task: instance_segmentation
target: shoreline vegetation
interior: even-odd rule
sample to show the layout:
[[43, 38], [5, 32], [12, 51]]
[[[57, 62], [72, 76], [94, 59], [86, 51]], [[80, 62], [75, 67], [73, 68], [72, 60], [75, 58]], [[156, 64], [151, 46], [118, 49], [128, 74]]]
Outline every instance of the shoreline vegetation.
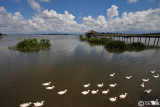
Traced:
[[114, 38], [105, 38], [107, 37], [97, 38], [93, 37], [87, 38], [82, 35], [80, 35], [80, 40], [83, 41], [87, 41], [91, 44], [99, 44], [104, 46], [106, 50], [110, 52], [114, 52], [121, 53], [125, 51], [141, 51], [145, 49], [147, 49], [151, 46], [147, 46], [142, 43], [138, 42], [134, 42], [129, 44], [130, 43], [126, 43], [122, 41], [118, 41], [113, 39]]
[[25, 39], [21, 41], [14, 46], [12, 47], [7, 47], [10, 49], [21, 51], [28, 51], [26, 52], [32, 51], [36, 51], [48, 49], [50, 48], [51, 44], [49, 39], [42, 39], [39, 41], [38, 42], [37, 38], [34, 38], [30, 39]]

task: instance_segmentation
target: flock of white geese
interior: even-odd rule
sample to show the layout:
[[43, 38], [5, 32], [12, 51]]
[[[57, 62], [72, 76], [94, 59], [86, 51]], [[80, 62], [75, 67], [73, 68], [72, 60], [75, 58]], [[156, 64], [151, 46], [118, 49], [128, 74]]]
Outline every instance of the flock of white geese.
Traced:
[[[31, 104], [35, 105], [32, 107], [38, 107], [43, 106], [44, 102], [44, 101], [39, 102], [31, 103], [32, 102], [20, 104], [20, 107], [27, 107], [31, 105]], [[128, 93], [124, 92], [124, 93], [120, 95], [117, 97], [111, 97], [110, 96], [109, 101], [114, 102], [116, 101], [119, 96], [119, 99], [125, 99], [127, 97]], [[96, 94], [100, 91], [98, 89], [96, 90], [90, 90], [82, 91], [81, 93], [82, 95], [86, 95], [90, 93], [92, 94]], [[48, 86], [52, 83], [50, 82], [46, 82], [48, 83], [42, 83], [42, 87], [43, 85], [46, 89], [47, 90], [51, 90], [55, 88], [55, 86]], [[149, 81], [149, 79], [142, 79], [142, 82], [140, 86], [143, 88], [145, 87], [145, 83]], [[63, 89], [65, 90], [59, 91], [57, 93], [58, 95], [62, 95], [66, 94], [68, 90], [67, 89]], [[105, 95], [109, 93], [110, 89], [106, 89], [108, 90], [103, 90], [102, 89], [101, 94], [103, 94]], [[85, 88], [90, 87], [91, 84], [89, 83], [85, 84], [82, 86]], [[115, 84], [109, 84], [109, 88], [110, 86], [111, 88], [116, 87], [117, 83], [113, 83]], [[149, 90], [144, 90], [144, 93], [148, 93], [147, 94], [151, 93], [152, 89], [147, 89]], [[97, 84], [97, 88], [100, 88], [104, 86], [104, 83], [100, 83], [102, 84]], [[125, 78], [129, 80], [130, 78], [131, 80], [132, 76], [126, 76]], [[155, 75], [152, 76], [155, 78], [159, 78], [159, 74]], [[115, 73], [113, 73], [108, 76], [113, 77], [115, 76]], [[155, 70], [149, 72], [152, 74], [155, 74]], [[152, 101], [150, 102], [154, 104], [156, 102]]]

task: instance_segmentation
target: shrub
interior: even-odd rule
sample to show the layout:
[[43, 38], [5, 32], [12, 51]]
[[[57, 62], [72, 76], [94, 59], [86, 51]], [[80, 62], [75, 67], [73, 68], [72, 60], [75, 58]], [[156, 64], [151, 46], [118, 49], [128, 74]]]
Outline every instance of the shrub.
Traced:
[[123, 50], [127, 47], [126, 46], [125, 42], [121, 41], [109, 41], [105, 46], [106, 48], [119, 50]]
[[114, 41], [114, 39], [112, 38], [108, 38], [102, 37], [104, 38], [98, 38], [90, 37], [91, 38], [87, 40], [89, 41], [87, 42], [100, 44], [105, 44], [110, 41]]
[[80, 35], [80, 38], [83, 38], [83, 35]]
[[80, 35], [80, 40], [83, 41], [87, 40], [87, 38], [86, 38], [82, 35]]
[[147, 47], [142, 43], [138, 42], [136, 44], [135, 42], [131, 44], [127, 44], [127, 50], [131, 50], [132, 51], [133, 50], [138, 51], [143, 50]]
[[52, 45], [51, 44], [49, 39], [41, 39], [39, 43], [38, 40], [35, 38], [31, 39], [25, 39], [21, 41], [18, 43], [17, 44], [17, 45], [13, 47], [9, 47], [9, 49], [12, 49], [22, 51], [30, 51], [44, 49], [48, 48]]

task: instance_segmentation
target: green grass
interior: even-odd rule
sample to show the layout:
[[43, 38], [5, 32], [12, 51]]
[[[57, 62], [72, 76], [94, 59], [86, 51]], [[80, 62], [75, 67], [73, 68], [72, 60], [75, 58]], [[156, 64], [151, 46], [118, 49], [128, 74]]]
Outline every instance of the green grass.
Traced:
[[48, 39], [42, 39], [39, 41], [35, 38], [31, 38], [33, 39], [25, 39], [16, 44], [16, 46], [10, 47], [8, 48], [11, 49], [12, 49], [20, 51], [34, 51], [48, 49], [51, 45], [50, 40]]
[[87, 40], [87, 41], [91, 43], [101, 44], [105, 44], [109, 42], [110, 41], [114, 41], [114, 39], [112, 38], [104, 38], [106, 37], [100, 38], [96, 38], [92, 37]]
[[114, 41], [114, 39], [112, 38], [107, 38], [105, 37], [101, 38], [97, 38], [93, 37], [87, 38], [83, 37], [83, 35], [80, 35], [80, 40], [83, 41], [87, 41], [92, 44], [102, 44], [103, 45], [110, 41]]
[[105, 46], [105, 50], [106, 49], [110, 52], [114, 52], [121, 53], [125, 51], [141, 51], [147, 48], [146, 47], [143, 43], [138, 42], [136, 44], [135, 42], [130, 44], [128, 44], [124, 43], [126, 42], [120, 41], [112, 41], [108, 42]]

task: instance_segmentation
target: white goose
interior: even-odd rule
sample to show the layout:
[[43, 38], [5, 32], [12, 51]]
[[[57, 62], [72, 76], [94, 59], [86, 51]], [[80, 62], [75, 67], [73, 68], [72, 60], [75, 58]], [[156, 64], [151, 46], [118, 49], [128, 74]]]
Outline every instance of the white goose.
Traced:
[[132, 76], [126, 76], [126, 79], [131, 79]]
[[109, 92], [109, 88], [108, 90], [104, 90], [103, 89], [102, 94], [107, 94]]
[[37, 107], [43, 106], [44, 101], [40, 101], [42, 102], [38, 102], [34, 103], [34, 106]]
[[20, 104], [20, 107], [27, 107], [31, 105], [33, 103], [30, 102], [28, 103], [26, 103]]
[[141, 87], [144, 88], [145, 87], [144, 82], [142, 82]]
[[159, 77], [159, 73], [158, 75], [153, 75], [154, 78], [158, 78]]
[[90, 86], [90, 83], [83, 85], [85, 89], [86, 88]]
[[115, 74], [115, 73], [113, 73], [109, 75], [111, 76], [109, 77], [113, 77]]
[[104, 84], [102, 82], [101, 84], [97, 84], [97, 87], [103, 87]]
[[149, 90], [145, 90], [143, 91], [148, 94], [153, 90], [150, 89]]
[[92, 90], [91, 93], [94, 94], [98, 94], [96, 93], [100, 90]]
[[148, 79], [142, 79], [143, 82], [148, 82], [150, 80]]
[[61, 95], [65, 94], [68, 90], [66, 89], [63, 91], [59, 91], [58, 94]]
[[117, 99], [117, 97], [112, 97], [108, 99], [112, 102], [115, 102]]
[[89, 90], [85, 91], [80, 92], [84, 95], [86, 95], [91, 91]]
[[123, 94], [122, 94], [119, 96], [120, 98], [121, 99], [127, 98], [125, 97], [129, 94], [127, 93]]
[[46, 87], [47, 90], [50, 90], [56, 87], [54, 86], [50, 86], [52, 87]]
[[153, 73], [151, 74], [155, 73], [155, 70], [149, 72]]
[[118, 84], [114, 83], [116, 84], [109, 84], [110, 87], [114, 87]]
[[51, 82], [47, 82], [49, 83], [42, 83], [43, 86], [47, 86], [50, 85]]

